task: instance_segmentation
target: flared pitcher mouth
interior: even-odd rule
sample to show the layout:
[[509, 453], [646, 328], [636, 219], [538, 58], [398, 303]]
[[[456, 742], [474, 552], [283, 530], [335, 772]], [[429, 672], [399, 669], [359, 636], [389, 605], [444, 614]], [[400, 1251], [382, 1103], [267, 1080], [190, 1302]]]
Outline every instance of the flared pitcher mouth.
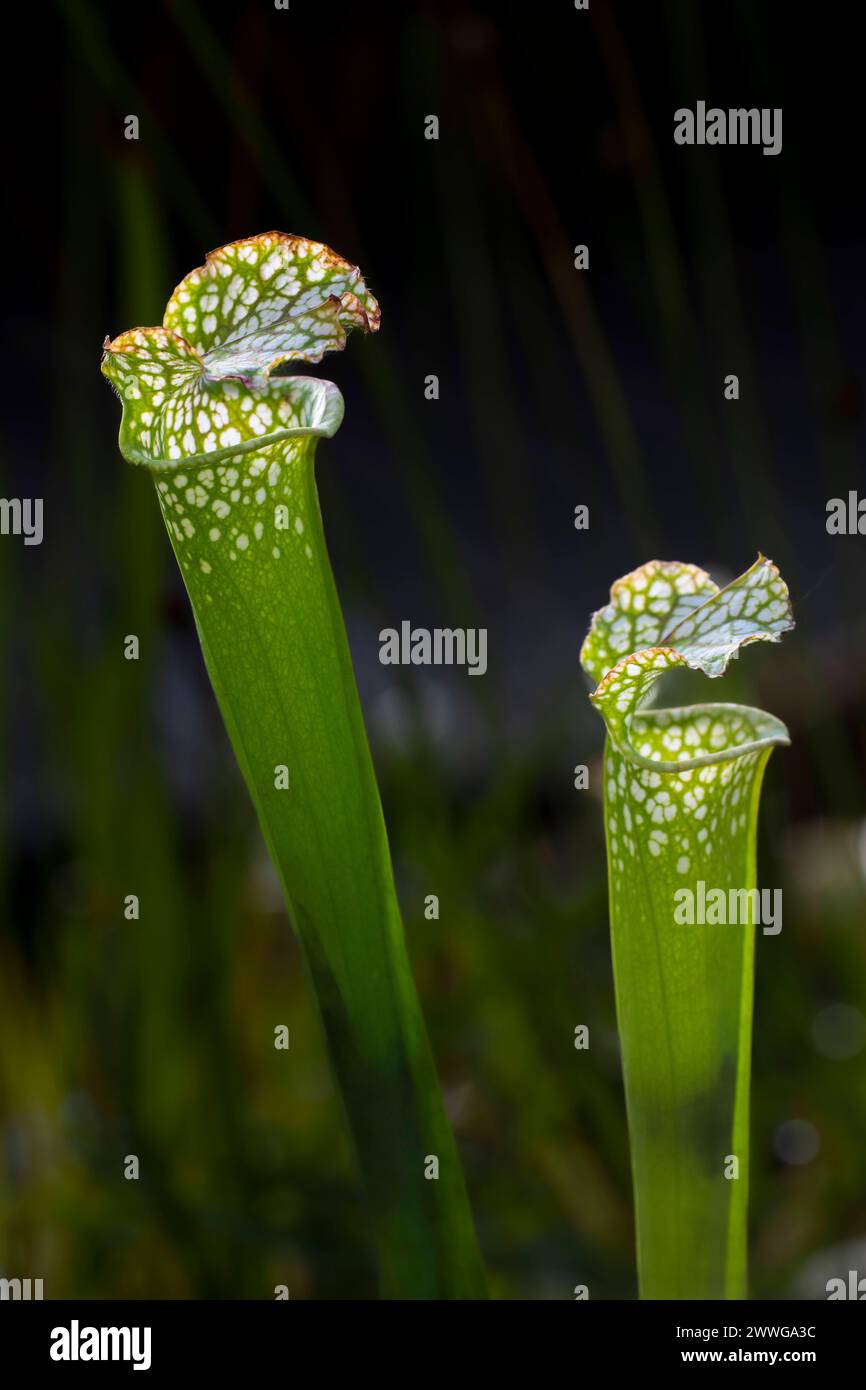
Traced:
[[169, 300], [161, 327], [131, 329], [104, 343], [102, 369], [123, 402], [119, 448], [129, 462], [161, 472], [207, 466], [296, 437], [330, 437], [344, 416], [342, 396], [333, 382], [285, 370], [292, 362], [319, 363], [326, 353], [344, 349], [349, 331], [377, 332], [380, 321], [380, 309], [357, 268], [321, 243], [275, 231], [222, 246], [179, 283]]

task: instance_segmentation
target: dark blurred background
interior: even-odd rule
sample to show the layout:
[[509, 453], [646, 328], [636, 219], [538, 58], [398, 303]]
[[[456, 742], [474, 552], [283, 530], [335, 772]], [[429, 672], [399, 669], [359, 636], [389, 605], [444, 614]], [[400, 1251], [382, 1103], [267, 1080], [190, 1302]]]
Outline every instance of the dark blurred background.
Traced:
[[[409, 945], [496, 1295], [507, 1298], [635, 1296], [628, 1154], [610, 969], [598, 765], [603, 738], [576, 660], [588, 618], [617, 576], [653, 556], [697, 562], [724, 581], [767, 552], [789, 580], [799, 627], [779, 648], [751, 649], [712, 696], [756, 702], [787, 720], [794, 744], [771, 759], [762, 808], [759, 883], [784, 889], [784, 932], [758, 941], [753, 1093], [752, 1282], [755, 1296], [822, 1297], [828, 1275], [866, 1266], [866, 795], [864, 538], [826, 535], [826, 500], [863, 485], [864, 316], [861, 57], [849, 4], [661, 3], [411, 4], [175, 0], [131, 6], [64, 0], [4, 13], [8, 75], [2, 91], [6, 201], [0, 495], [44, 497], [44, 544], [0, 536], [0, 904], [0, 1276], [44, 1278], [46, 1297], [268, 1297], [280, 1282], [296, 1297], [368, 1297], [376, 1291], [363, 1214], [309, 988], [204, 672], [190, 615], [148, 478], [125, 466], [116, 447], [119, 407], [98, 370], [104, 335], [159, 322], [172, 286], [221, 242], [274, 228], [318, 237], [360, 266], [384, 307], [382, 333], [322, 365], [347, 396], [345, 425], [318, 453], [322, 505], [385, 805]], [[378, 630], [406, 619], [419, 626], [487, 626], [489, 674], [380, 667]], [[784, 108], [783, 153], [674, 146], [673, 111], [696, 103]], [[273, 1022], [291, 1025], [291, 1052], [273, 1050]], [[591, 765], [591, 791], [573, 790], [574, 764]], [[576, 1024], [590, 1025], [590, 1053], [573, 1050]], [[141, 660], [122, 659], [127, 633], [140, 636]], [[725, 374], [739, 375], [740, 401], [723, 400]], [[440, 921], [424, 920], [425, 894], [440, 895]], [[140, 1157], [140, 1181], [123, 1179], [124, 1156]], [[590, 530], [573, 529], [576, 504], [590, 506]], [[590, 270], [573, 269], [576, 244], [589, 245]], [[129, 893], [141, 897], [140, 921], [122, 915]], [[424, 140], [426, 115], [439, 115], [440, 140]], [[424, 400], [428, 374], [439, 375], [440, 400]], [[128, 114], [140, 118], [139, 141], [123, 138]]]

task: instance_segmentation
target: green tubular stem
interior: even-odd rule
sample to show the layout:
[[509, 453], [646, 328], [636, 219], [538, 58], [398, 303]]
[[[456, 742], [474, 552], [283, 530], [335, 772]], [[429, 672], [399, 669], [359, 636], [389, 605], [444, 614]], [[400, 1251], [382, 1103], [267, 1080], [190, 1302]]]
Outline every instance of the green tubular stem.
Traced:
[[[264, 474], [278, 460], [281, 480], [260, 505], [253, 498], [243, 512], [251, 544], [244, 550], [210, 542], [194, 511], [192, 537], [179, 525], [174, 501], [182, 490], [156, 476], [159, 500], [196, 619], [207, 670], [284, 891], [312, 981], [372, 1214], [383, 1293], [392, 1298], [483, 1298], [484, 1278], [454, 1139], [448, 1125], [407, 955], [377, 784], [370, 755], [341, 611], [327, 552], [314, 475], [315, 429], [267, 444], [256, 456]], [[288, 529], [273, 530], [276, 498], [282, 498], [291, 518]], [[181, 473], [193, 488], [203, 466], [186, 460]], [[439, 1157], [439, 1180], [426, 1180], [424, 1170], [427, 1155]], [[288, 767], [289, 790], [275, 788], [275, 768]], [[267, 529], [267, 541], [252, 541], [256, 523]]]
[[[677, 868], [686, 853], [673, 833], [653, 856], [644, 841], [633, 855], [620, 856], [611, 849], [623, 837], [623, 799], [605, 795], [611, 936], [618, 1025], [621, 1042], [635, 1201], [640, 1293], [645, 1299], [738, 1299], [746, 1296], [750, 1070], [755, 924], [679, 926], [672, 922], [673, 892], [687, 882], [752, 889], [756, 887], [756, 822], [761, 783], [771, 748], [737, 758], [739, 802], [747, 807], [746, 825], [727, 837], [723, 867], [714, 849], [704, 852], [690, 839], [688, 879]], [[648, 775], [622, 756], [608, 738], [605, 749], [605, 789]], [[677, 773], [659, 772], [657, 790], [676, 789]], [[739, 1177], [724, 1177], [727, 1156], [738, 1158]], [[719, 805], [730, 782], [721, 782], [727, 764], [720, 764]]]

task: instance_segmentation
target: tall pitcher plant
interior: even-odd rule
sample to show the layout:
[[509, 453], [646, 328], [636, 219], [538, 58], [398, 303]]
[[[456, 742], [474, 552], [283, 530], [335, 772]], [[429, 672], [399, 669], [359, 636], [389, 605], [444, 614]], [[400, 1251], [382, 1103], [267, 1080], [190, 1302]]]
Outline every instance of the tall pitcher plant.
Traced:
[[277, 873], [312, 982], [367, 1197], [384, 1295], [397, 1298], [471, 1298], [484, 1296], [485, 1283], [456, 1147], [449, 1127], [408, 960], [378, 789], [369, 751], [341, 609], [327, 553], [314, 474], [316, 443], [335, 434], [343, 418], [343, 399], [333, 382], [279, 371], [290, 361], [319, 362], [327, 351], [344, 348], [348, 329], [376, 333], [381, 313], [358, 270], [322, 244], [271, 232], [223, 246], [181, 282], [170, 298], [161, 327], [131, 329], [105, 345], [102, 369], [122, 400], [119, 446], [126, 460], [150, 474], [192, 607], [206, 668]]

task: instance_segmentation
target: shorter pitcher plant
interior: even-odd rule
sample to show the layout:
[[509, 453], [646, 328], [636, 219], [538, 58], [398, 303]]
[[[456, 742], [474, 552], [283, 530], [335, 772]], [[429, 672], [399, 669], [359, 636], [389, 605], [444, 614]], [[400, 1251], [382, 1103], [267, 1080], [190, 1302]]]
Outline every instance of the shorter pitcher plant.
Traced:
[[626, 1098], [636, 1214], [638, 1270], [641, 1297], [661, 1299], [740, 1298], [746, 1296], [750, 1062], [755, 932], [761, 902], [756, 883], [756, 827], [763, 774], [773, 747], [789, 743], [786, 727], [769, 713], [732, 703], [668, 709], [649, 706], [660, 678], [679, 667], [718, 677], [748, 642], [777, 641], [793, 624], [788, 591], [775, 565], [761, 556], [749, 570], [722, 590], [696, 566], [652, 561], [613, 584], [609, 604], [595, 614], [580, 659], [595, 688], [590, 699], [605, 721], [604, 807], [614, 979]]

